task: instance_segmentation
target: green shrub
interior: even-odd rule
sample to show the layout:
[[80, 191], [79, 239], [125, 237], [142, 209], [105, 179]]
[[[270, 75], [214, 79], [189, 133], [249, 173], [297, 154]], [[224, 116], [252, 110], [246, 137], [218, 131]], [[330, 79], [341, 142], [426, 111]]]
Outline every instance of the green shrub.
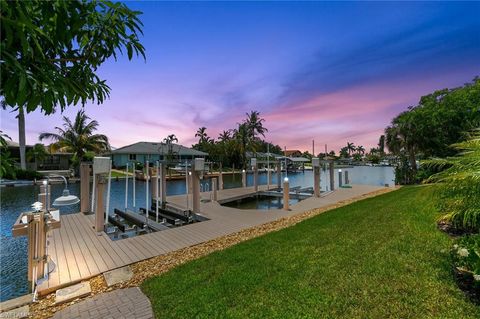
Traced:
[[15, 163], [15, 159], [11, 157], [11, 155], [9, 151], [5, 148], [4, 147], [0, 147], [0, 178], [11, 179], [16, 179], [15, 172], [16, 174]]
[[135, 167], [136, 170], [143, 170], [144, 168], [144, 163], [140, 162], [136, 162]]
[[28, 170], [16, 169], [15, 174], [17, 179], [29, 180], [40, 179], [43, 177], [42, 174], [41, 174], [36, 171], [32, 170]]
[[460, 152], [458, 156], [441, 159], [437, 159], [424, 162], [425, 166], [443, 171], [431, 176], [426, 182], [436, 182], [436, 192], [438, 200], [438, 207], [443, 214], [441, 219], [446, 222], [451, 224], [455, 227], [469, 231], [478, 232], [480, 229], [480, 145], [480, 131], [477, 131], [470, 139], [464, 142], [453, 145]]
[[455, 241], [451, 253], [452, 258], [454, 267], [456, 267], [457, 271], [461, 271], [465, 276], [469, 276], [472, 283], [473, 288], [480, 294], [480, 235], [476, 234], [477, 235], [470, 235], [461, 237]]

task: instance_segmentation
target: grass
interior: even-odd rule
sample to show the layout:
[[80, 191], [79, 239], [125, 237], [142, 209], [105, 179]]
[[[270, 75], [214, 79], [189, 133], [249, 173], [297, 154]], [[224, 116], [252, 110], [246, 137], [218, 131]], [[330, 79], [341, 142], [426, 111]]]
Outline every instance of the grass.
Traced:
[[469, 302], [454, 282], [448, 257], [451, 239], [436, 229], [435, 219], [437, 215], [431, 203], [428, 187], [407, 187], [391, 193], [365, 200], [322, 214], [286, 229], [253, 239], [180, 266], [165, 274], [143, 282], [142, 289], [150, 299], [157, 318], [276, 318], [480, 318], [480, 308]]

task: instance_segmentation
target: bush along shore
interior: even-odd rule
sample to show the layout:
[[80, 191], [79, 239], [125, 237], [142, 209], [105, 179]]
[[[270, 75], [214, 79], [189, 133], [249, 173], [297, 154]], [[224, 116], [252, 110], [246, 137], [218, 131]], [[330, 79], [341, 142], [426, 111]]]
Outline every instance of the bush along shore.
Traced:
[[468, 140], [453, 145], [459, 155], [443, 159], [436, 159], [424, 162], [425, 166], [441, 171], [430, 177], [426, 182], [435, 182], [435, 200], [437, 207], [443, 214], [438, 221], [439, 229], [455, 238], [451, 251], [451, 259], [454, 276], [459, 286], [473, 302], [480, 305], [480, 185], [480, 131], [476, 129]]

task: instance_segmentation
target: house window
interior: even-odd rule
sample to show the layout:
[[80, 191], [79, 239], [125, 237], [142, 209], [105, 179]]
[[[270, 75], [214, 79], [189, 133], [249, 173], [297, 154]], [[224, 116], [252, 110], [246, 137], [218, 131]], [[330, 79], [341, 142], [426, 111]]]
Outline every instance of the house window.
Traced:
[[129, 160], [136, 161], [136, 154], [129, 154]]

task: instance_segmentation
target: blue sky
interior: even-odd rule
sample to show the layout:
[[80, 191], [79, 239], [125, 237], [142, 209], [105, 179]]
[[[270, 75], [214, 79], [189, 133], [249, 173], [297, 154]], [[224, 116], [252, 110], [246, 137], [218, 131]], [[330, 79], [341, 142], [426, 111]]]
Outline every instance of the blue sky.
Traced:
[[[194, 134], [198, 127], [205, 126], [212, 137], [217, 137], [222, 130], [234, 127], [250, 109], [260, 111], [269, 130], [267, 139], [288, 148], [309, 149], [313, 138], [318, 145], [326, 143], [336, 150], [350, 140], [367, 148], [375, 146], [379, 136], [392, 117], [418, 101], [420, 97], [437, 89], [459, 86], [480, 74], [480, 3], [390, 2], [181, 2], [126, 2], [129, 7], [143, 12], [144, 34], [142, 41], [146, 48], [147, 59], [108, 61], [100, 70], [100, 74], [112, 88], [111, 98], [101, 106], [87, 105], [87, 113], [100, 122], [102, 132], [109, 136], [113, 145], [118, 147], [138, 141], [159, 141], [169, 134], [176, 133], [181, 143], [188, 145], [195, 142]], [[55, 114], [44, 120], [40, 113], [27, 115], [27, 143], [36, 143], [39, 132], [50, 131], [61, 123], [61, 114]], [[2, 111], [2, 128], [18, 141], [13, 114]], [[72, 106], [64, 115], [73, 116], [78, 108]]]

